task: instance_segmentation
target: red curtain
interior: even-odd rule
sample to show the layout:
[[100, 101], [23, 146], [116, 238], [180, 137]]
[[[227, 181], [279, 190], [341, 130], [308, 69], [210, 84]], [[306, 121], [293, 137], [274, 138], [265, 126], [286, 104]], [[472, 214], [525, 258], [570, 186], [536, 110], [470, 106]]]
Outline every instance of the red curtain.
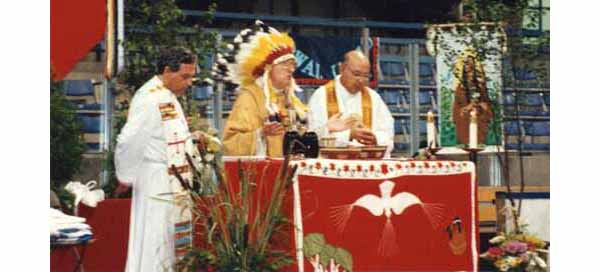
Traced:
[[50, 48], [51, 68], [54, 74], [53, 80], [61, 80], [69, 73], [76, 63], [80, 60], [97, 44], [103, 39], [106, 27], [106, 0], [52, 0], [50, 3]]

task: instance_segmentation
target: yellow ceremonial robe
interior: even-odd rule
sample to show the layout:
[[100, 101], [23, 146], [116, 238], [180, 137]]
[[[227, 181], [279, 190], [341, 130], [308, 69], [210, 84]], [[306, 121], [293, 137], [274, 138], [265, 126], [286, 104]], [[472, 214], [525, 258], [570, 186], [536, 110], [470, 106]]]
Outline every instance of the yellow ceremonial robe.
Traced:
[[[265, 96], [261, 87], [256, 84], [250, 84], [241, 88], [225, 125], [223, 140], [224, 148], [224, 154], [228, 156], [249, 156], [256, 155], [257, 145], [257, 129], [261, 128], [268, 117], [268, 113], [265, 104]], [[271, 136], [266, 137], [267, 152], [267, 156], [274, 157], [282, 157], [283, 151], [283, 135]], [[284, 95], [278, 95], [277, 102], [279, 109], [284, 109]]]

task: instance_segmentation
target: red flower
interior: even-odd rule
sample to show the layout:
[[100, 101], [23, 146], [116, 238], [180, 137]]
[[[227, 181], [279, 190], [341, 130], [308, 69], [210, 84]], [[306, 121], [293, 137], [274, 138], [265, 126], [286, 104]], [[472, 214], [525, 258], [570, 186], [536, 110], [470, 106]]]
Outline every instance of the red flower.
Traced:
[[315, 164], [315, 168], [318, 170], [322, 169], [321, 168], [321, 166], [320, 162], [318, 162]]
[[369, 171], [374, 172], [375, 170], [375, 166], [374, 165], [370, 165], [369, 170]]
[[343, 167], [343, 171], [347, 172], [348, 170], [349, 172], [349, 166], [348, 165], [344, 165]]
[[492, 247], [488, 249], [487, 253], [490, 257], [494, 258], [499, 257], [503, 255], [503, 250], [499, 247]]
[[443, 166], [444, 165], [440, 162], [437, 163], [439, 168], [442, 168]]
[[453, 162], [450, 163], [451, 167], [455, 167], [455, 163]]
[[411, 168], [415, 168], [416, 166], [414, 162], [411, 162], [410, 165]]
[[357, 171], [361, 172], [362, 170], [362, 166], [361, 165], [357, 165]]
[[382, 164], [381, 166], [381, 170], [383, 174], [387, 174], [388, 172], [388, 165], [386, 164]]
[[333, 171], [335, 168], [335, 164], [334, 163], [330, 163], [329, 166], [330, 166], [329, 169], [330, 167]]
[[401, 169], [402, 167], [402, 165], [400, 164], [396, 164], [396, 168]]
[[425, 162], [424, 164], [424, 168], [429, 168], [429, 163]]
[[302, 168], [306, 167], [306, 164], [303, 160], [300, 164], [300, 165]]

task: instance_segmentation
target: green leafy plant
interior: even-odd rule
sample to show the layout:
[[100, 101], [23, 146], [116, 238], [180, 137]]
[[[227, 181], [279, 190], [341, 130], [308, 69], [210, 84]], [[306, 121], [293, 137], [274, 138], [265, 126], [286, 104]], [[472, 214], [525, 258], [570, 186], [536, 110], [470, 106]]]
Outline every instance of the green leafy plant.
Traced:
[[340, 266], [345, 271], [353, 271], [353, 259], [351, 254], [347, 250], [326, 243], [324, 236], [320, 233], [306, 234], [303, 240], [303, 252], [305, 256], [309, 260], [315, 271], [338, 271]]
[[77, 118], [75, 108], [66, 98], [62, 90], [62, 84], [59, 82], [51, 82], [50, 86], [50, 171], [51, 179], [50, 186], [52, 190], [56, 192], [63, 206], [69, 207], [72, 202], [72, 198], [61, 188], [65, 183], [71, 179], [73, 175], [79, 171], [82, 155], [85, 151], [86, 147], [81, 130], [83, 125]]
[[[292, 178], [297, 167], [289, 167], [289, 157], [285, 157], [272, 189], [263, 187], [264, 180], [257, 180], [255, 169], [245, 169], [239, 160], [238, 165], [239, 190], [234, 190], [232, 185], [225, 180], [223, 170], [215, 160], [205, 162], [214, 170], [218, 183], [200, 178], [203, 189], [201, 193], [191, 192], [193, 205], [192, 210], [195, 220], [195, 226], [200, 227], [196, 231], [199, 235], [201, 247], [193, 248], [177, 265], [177, 270], [186, 271], [196, 271], [193, 269], [210, 267], [217, 271], [278, 271], [294, 262], [288, 251], [289, 246], [277, 244], [283, 240], [287, 240], [287, 232], [291, 224], [282, 212], [282, 207], [286, 193], [291, 190]], [[267, 200], [261, 198], [266, 192], [271, 193]], [[196, 171], [196, 175], [201, 175], [204, 171]]]
[[66, 99], [61, 87], [61, 83], [51, 83], [50, 123], [51, 175], [51, 179], [59, 185], [69, 180], [79, 169], [81, 161], [81, 156], [84, 152], [86, 148], [81, 130], [84, 125], [77, 119], [75, 107]]

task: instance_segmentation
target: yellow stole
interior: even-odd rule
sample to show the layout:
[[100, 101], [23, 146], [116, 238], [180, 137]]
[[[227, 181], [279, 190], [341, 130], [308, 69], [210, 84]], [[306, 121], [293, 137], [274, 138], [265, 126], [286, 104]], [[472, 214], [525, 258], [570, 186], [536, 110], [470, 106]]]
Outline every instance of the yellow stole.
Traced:
[[[361, 90], [361, 95], [362, 113], [363, 123], [367, 128], [372, 129], [372, 102], [369, 93], [366, 87]], [[339, 108], [336, 95], [335, 88], [335, 80], [332, 80], [325, 85], [327, 106], [328, 119], [339, 112]]]

